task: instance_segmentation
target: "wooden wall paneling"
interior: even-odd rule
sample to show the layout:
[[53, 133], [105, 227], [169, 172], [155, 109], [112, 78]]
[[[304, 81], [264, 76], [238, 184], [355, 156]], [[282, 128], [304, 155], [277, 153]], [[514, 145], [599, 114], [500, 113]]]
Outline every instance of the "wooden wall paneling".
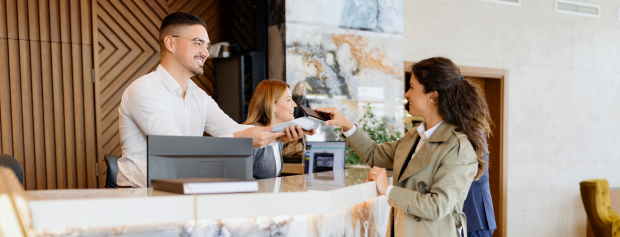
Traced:
[[72, 73], [73, 89], [74, 122], [75, 142], [75, 172], [77, 184], [77, 188], [86, 188], [86, 182], [85, 145], [84, 116], [83, 77], [83, 72], [81, 38], [81, 27], [80, 0], [71, 0], [69, 5], [70, 37]]
[[49, 5], [48, 1], [39, 1], [39, 21], [41, 45], [41, 59], [42, 83], [43, 105], [44, 136], [45, 148], [46, 185], [46, 189], [53, 189], [57, 187], [56, 166], [56, 157], [54, 125], [54, 103], [52, 79], [51, 49], [50, 36], [50, 24]]
[[95, 75], [95, 114], [97, 126], [97, 142], [98, 152], [97, 157], [99, 165], [99, 188], [104, 186], [103, 178], [105, 174], [106, 168], [103, 164], [103, 154], [121, 155], [120, 142], [120, 137], [118, 133], [118, 108], [122, 94], [126, 88], [134, 80], [154, 70], [160, 61], [158, 38], [161, 21], [167, 14], [168, 7], [165, 1], [144, 0], [136, 1], [120, 1], [100, 0], [93, 2], [93, 25], [95, 34], [93, 44], [96, 48], [97, 56], [94, 61]]
[[41, 45], [39, 30], [38, 2], [35, 0], [28, 0], [28, 14], [30, 46], [31, 57], [30, 57], [32, 88], [32, 107], [33, 129], [34, 151], [35, 170], [30, 170], [35, 172], [36, 178], [36, 189], [46, 189], [47, 183], [45, 155], [45, 147], [44, 132], [45, 134], [43, 115], [44, 117], [42, 88]]
[[[124, 5], [127, 9], [119, 9], [120, 13], [127, 16], [128, 21], [133, 25], [140, 25], [143, 27], [136, 27], [136, 29], [153, 50], [157, 49], [159, 46], [158, 41], [159, 31], [159, 27], [161, 24], [161, 20], [154, 11], [149, 11], [147, 6], [145, 2], [141, 1], [131, 2], [125, 0]], [[152, 37], [147, 37], [150, 35]]]
[[80, 7], [81, 29], [82, 34], [81, 39], [82, 55], [83, 63], [82, 61], [83, 68], [82, 72], [84, 96], [85, 141], [87, 186], [89, 188], [97, 188], [97, 172], [96, 168], [97, 156], [96, 138], [97, 140], [95, 120], [95, 112], [93, 70], [93, 30], [91, 21], [93, 12], [90, 10], [92, 9], [90, 1], [80, 1], [81, 3]]
[[5, 53], [0, 56], [0, 151], [15, 157], [24, 169], [24, 185], [25, 189], [76, 188], [97, 187], [95, 164], [97, 152], [96, 141], [94, 92], [92, 82], [93, 54], [92, 50], [93, 32], [91, 23], [92, 11], [90, 3], [77, 0], [0, 0], [0, 51]]
[[21, 96], [22, 123], [23, 155], [23, 161], [22, 165], [24, 170], [24, 187], [28, 189], [36, 189], [36, 179], [34, 159], [34, 151], [32, 105], [31, 70], [30, 69], [30, 48], [28, 32], [28, 18], [27, 1], [17, 1], [18, 33], [19, 39], [17, 42], [19, 49], [18, 61], [21, 87], [20, 85], [21, 92], [17, 92], [19, 96]]
[[171, 13], [178, 12], [184, 5], [188, 3], [188, 0], [168, 0], [168, 4], [169, 10], [168, 14]]
[[[6, 6], [7, 14], [8, 52], [10, 89], [11, 101], [11, 106], [12, 128], [13, 132], [12, 136], [13, 144], [13, 155], [24, 167], [23, 126], [21, 92], [21, 88], [20, 57], [18, 35], [17, 9], [16, 2], [11, 0], [8, 0]], [[26, 177], [24, 177], [26, 183], [27, 182]]]
[[[2, 149], [2, 154], [13, 154], [12, 134], [11, 101], [9, 71], [9, 58], [7, 53], [3, 53], [0, 57], [0, 118]], [[7, 28], [6, 21], [5, 21], [0, 24], [0, 52], [8, 52]], [[8, 19], [6, 5], [6, 0], [0, 0], [0, 19]]]
[[98, 43], [97, 47], [98, 47], [97, 57], [99, 62], [105, 62], [116, 50], [110, 41], [103, 35], [102, 35], [98, 37], [97, 36]]
[[[129, 52], [112, 68], [106, 74], [102, 75], [102, 108], [101, 112], [104, 118], [102, 139], [107, 142], [104, 142], [103, 150], [110, 151], [117, 147], [119, 143], [118, 126], [113, 126], [118, 124], [118, 113], [117, 111], [123, 90], [133, 81], [146, 73], [137, 73], [144, 64], [156, 53], [152, 47], [158, 47], [156, 38], [152, 37], [149, 31], [144, 28], [135, 17], [122, 3], [114, 1], [107, 2], [102, 0], [100, 4], [105, 12], [100, 12], [100, 19], [109, 25], [111, 30], [109, 33], [116, 35], [128, 48]], [[142, 37], [153, 39], [149, 42]], [[155, 62], [149, 69], [155, 66], [159, 62]]]
[[[194, 14], [202, 18], [205, 22], [207, 26], [207, 30], [211, 43], [213, 44], [224, 41], [225, 35], [222, 33], [227, 24], [224, 17], [224, 9], [226, 9], [226, 3], [221, 1], [205, 0], [196, 7], [193, 7], [193, 5], [187, 4], [178, 11]], [[193, 81], [210, 96], [215, 97], [213, 70], [213, 64], [212, 60], [207, 60], [203, 66], [204, 74], [200, 76], [191, 78]]]
[[241, 50], [247, 51], [256, 49], [256, 19], [255, 10], [252, 5], [252, 0], [235, 0], [230, 3], [230, 16], [229, 21], [232, 26], [230, 31], [232, 39], [243, 49]]
[[60, 21], [61, 43], [62, 73], [63, 97], [64, 106], [65, 138], [66, 175], [67, 183], [67, 188], [72, 189], [77, 188], [76, 161], [75, 130], [74, 123], [75, 125], [74, 108], [73, 101], [74, 97], [73, 94], [72, 63], [71, 30], [71, 24], [69, 4], [67, 0], [60, 0]]
[[94, 76], [93, 80], [94, 88], [93, 95], [94, 93], [94, 102], [96, 137], [96, 153], [97, 168], [95, 172], [97, 173], [97, 188], [105, 188], [105, 172], [107, 168], [103, 159], [105, 153], [102, 148], [101, 123], [102, 119], [101, 112], [100, 77], [100, 65], [102, 61], [100, 61], [100, 55], [106, 50], [114, 52], [111, 46], [107, 46], [102, 50], [100, 40], [102, 37], [98, 27], [99, 21], [98, 17], [99, 7], [97, 0], [90, 0], [91, 8], [92, 16], [91, 14], [93, 34], [93, 52], [96, 53], [93, 59], [93, 70]]
[[63, 88], [62, 52], [61, 33], [60, 21], [59, 0], [50, 0], [50, 34], [51, 44], [52, 66], [52, 72], [54, 107], [54, 119], [56, 150], [56, 162], [57, 188], [62, 189], [67, 188], [66, 149], [64, 111]]
[[164, 1], [166, 0], [148, 0], [144, 1], [137, 1], [135, 2], [140, 8], [149, 18], [157, 27], [158, 30], [164, 17], [168, 15], [168, 4]]

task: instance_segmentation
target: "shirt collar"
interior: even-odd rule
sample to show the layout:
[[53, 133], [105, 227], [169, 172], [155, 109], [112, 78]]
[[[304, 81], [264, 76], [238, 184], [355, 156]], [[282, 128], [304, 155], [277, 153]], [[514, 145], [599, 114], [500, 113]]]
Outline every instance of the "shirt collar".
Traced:
[[443, 120], [431, 128], [427, 130], [426, 131], [424, 123], [422, 123], [418, 126], [417, 131], [423, 141], [427, 140], [435, 131], [443, 121]]
[[[181, 96], [182, 92], [182, 88], [181, 87], [175, 79], [168, 73], [164, 67], [160, 64], [157, 69], [156, 72], [159, 74], [162, 81], [169, 91], [173, 92]], [[190, 78], [186, 92], [186, 96], [192, 94], [198, 86]]]

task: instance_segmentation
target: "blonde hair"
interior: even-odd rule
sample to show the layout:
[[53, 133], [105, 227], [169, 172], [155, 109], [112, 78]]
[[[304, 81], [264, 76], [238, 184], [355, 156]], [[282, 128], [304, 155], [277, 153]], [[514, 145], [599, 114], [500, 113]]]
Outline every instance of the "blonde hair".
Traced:
[[258, 84], [250, 101], [249, 106], [247, 120], [243, 124], [253, 125], [268, 126], [270, 125], [274, 115], [274, 106], [278, 99], [283, 96], [286, 90], [290, 90], [290, 86], [283, 81], [272, 79], [262, 81]]

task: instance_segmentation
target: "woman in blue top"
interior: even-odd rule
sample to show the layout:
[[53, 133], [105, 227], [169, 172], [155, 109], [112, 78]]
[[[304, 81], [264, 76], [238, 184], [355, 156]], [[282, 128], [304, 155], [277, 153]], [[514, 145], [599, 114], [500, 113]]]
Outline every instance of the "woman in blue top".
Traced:
[[[492, 200], [489, 183], [488, 167], [487, 165], [484, 175], [472, 183], [463, 207], [463, 212], [465, 213], [467, 221], [467, 228], [468, 232], [466, 237], [490, 237], [493, 235], [493, 231], [497, 228], [496, 225]], [[487, 152], [485, 156], [485, 161], [488, 162], [489, 158], [489, 153]], [[484, 143], [487, 144], [486, 137], [484, 136]]]
[[[294, 109], [297, 105], [292, 99], [292, 95], [288, 84], [282, 81], [273, 80], [265, 80], [258, 84], [250, 101], [247, 120], [243, 124], [262, 126], [271, 126], [286, 122], [294, 119]], [[261, 179], [278, 177], [281, 173], [283, 164], [282, 153], [282, 143], [275, 141], [270, 144], [262, 148], [253, 148], [254, 157], [253, 174], [255, 179]], [[298, 124], [297, 128], [291, 125], [285, 132], [290, 140], [299, 136], [296, 134], [304, 134], [304, 132]], [[315, 134], [315, 129], [308, 134]]]

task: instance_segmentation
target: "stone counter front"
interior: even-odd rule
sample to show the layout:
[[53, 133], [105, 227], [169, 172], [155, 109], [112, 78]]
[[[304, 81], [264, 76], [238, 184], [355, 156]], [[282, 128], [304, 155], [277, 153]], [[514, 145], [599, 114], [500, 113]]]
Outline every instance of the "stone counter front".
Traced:
[[260, 191], [255, 193], [222, 194], [208, 195], [180, 195], [153, 190], [149, 188], [125, 189], [26, 191], [26, 195], [32, 215], [34, 230], [40, 236], [87, 236], [114, 235], [137, 236], [149, 235], [162, 236], [384, 236], [387, 224], [389, 208], [385, 196], [377, 196], [375, 182], [365, 182], [369, 169], [349, 169], [342, 171], [336, 171], [259, 180]]

